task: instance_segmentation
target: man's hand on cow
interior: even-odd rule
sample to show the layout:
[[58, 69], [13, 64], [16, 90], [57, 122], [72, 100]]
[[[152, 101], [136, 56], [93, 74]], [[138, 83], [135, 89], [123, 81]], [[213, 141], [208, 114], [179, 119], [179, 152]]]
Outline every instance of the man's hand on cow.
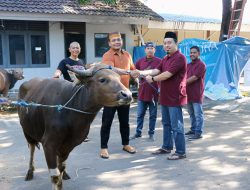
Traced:
[[148, 75], [147, 74], [146, 78], [145, 78], [148, 83], [150, 83], [154, 82], [152, 78], [152, 76]]
[[131, 71], [130, 75], [134, 78], [138, 78], [140, 75], [140, 71], [138, 70], [131, 70]]

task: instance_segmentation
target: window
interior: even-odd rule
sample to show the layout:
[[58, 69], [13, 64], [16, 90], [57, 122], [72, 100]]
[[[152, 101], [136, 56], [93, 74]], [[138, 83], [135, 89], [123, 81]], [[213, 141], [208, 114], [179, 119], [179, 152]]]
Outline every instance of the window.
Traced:
[[25, 68], [36, 67], [49, 67], [49, 51], [48, 26], [48, 22], [32, 21], [13, 21], [3, 20], [4, 30], [3, 32], [0, 27], [0, 67], [4, 67], [8, 68], [19, 67]]
[[24, 39], [24, 35], [9, 35], [9, 54], [10, 64], [13, 65], [24, 65], [25, 63], [25, 48]]
[[[109, 48], [108, 41], [108, 33], [97, 33], [94, 35], [95, 41], [95, 57], [102, 57], [104, 53], [108, 51], [110, 47]], [[124, 50], [126, 46], [125, 45], [126, 43], [125, 38], [125, 34], [121, 34], [123, 41], [123, 48]]]
[[2, 37], [0, 34], [0, 65], [3, 65], [3, 54], [2, 51], [3, 53], [2, 46]]
[[46, 64], [46, 43], [45, 36], [43, 35], [31, 35], [31, 48], [32, 64]]

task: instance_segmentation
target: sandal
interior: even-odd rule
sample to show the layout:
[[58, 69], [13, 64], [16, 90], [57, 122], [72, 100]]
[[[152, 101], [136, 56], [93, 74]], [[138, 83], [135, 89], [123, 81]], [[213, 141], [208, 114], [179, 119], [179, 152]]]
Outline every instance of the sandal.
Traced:
[[171, 160], [177, 160], [186, 158], [186, 154], [180, 155], [182, 154], [175, 153], [171, 155], [166, 159]]
[[133, 147], [129, 145], [125, 145], [123, 148], [123, 150], [131, 154], [135, 154], [136, 152], [135, 148], [133, 148]]
[[109, 154], [107, 149], [101, 149], [100, 153], [100, 157], [104, 159], [108, 159], [109, 158]]

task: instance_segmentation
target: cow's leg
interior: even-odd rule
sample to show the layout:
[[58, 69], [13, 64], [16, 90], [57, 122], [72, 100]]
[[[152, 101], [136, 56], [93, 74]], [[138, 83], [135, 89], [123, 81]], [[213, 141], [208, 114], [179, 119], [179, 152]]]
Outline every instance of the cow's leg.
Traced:
[[63, 173], [61, 173], [57, 167], [57, 162], [56, 147], [49, 143], [43, 143], [43, 146], [46, 160], [50, 174], [52, 185], [52, 189], [55, 190], [61, 190], [62, 188], [62, 177]]
[[35, 144], [29, 144], [30, 154], [29, 168], [25, 178], [26, 181], [34, 179], [33, 178], [33, 173], [35, 168], [34, 167], [34, 156], [35, 148]]
[[62, 172], [63, 174], [62, 178], [65, 180], [71, 179], [69, 178], [71, 177], [67, 174], [66, 169], [66, 159], [62, 157], [59, 157], [58, 155], [58, 168], [61, 174]]

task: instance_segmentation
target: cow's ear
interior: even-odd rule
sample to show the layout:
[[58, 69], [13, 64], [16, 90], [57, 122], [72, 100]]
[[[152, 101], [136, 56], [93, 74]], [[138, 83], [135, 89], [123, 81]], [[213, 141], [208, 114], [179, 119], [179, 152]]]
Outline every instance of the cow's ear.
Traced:
[[84, 78], [77, 74], [69, 70], [68, 71], [68, 72], [70, 76], [70, 77], [73, 81], [73, 83], [77, 85], [82, 83], [86, 83]]

